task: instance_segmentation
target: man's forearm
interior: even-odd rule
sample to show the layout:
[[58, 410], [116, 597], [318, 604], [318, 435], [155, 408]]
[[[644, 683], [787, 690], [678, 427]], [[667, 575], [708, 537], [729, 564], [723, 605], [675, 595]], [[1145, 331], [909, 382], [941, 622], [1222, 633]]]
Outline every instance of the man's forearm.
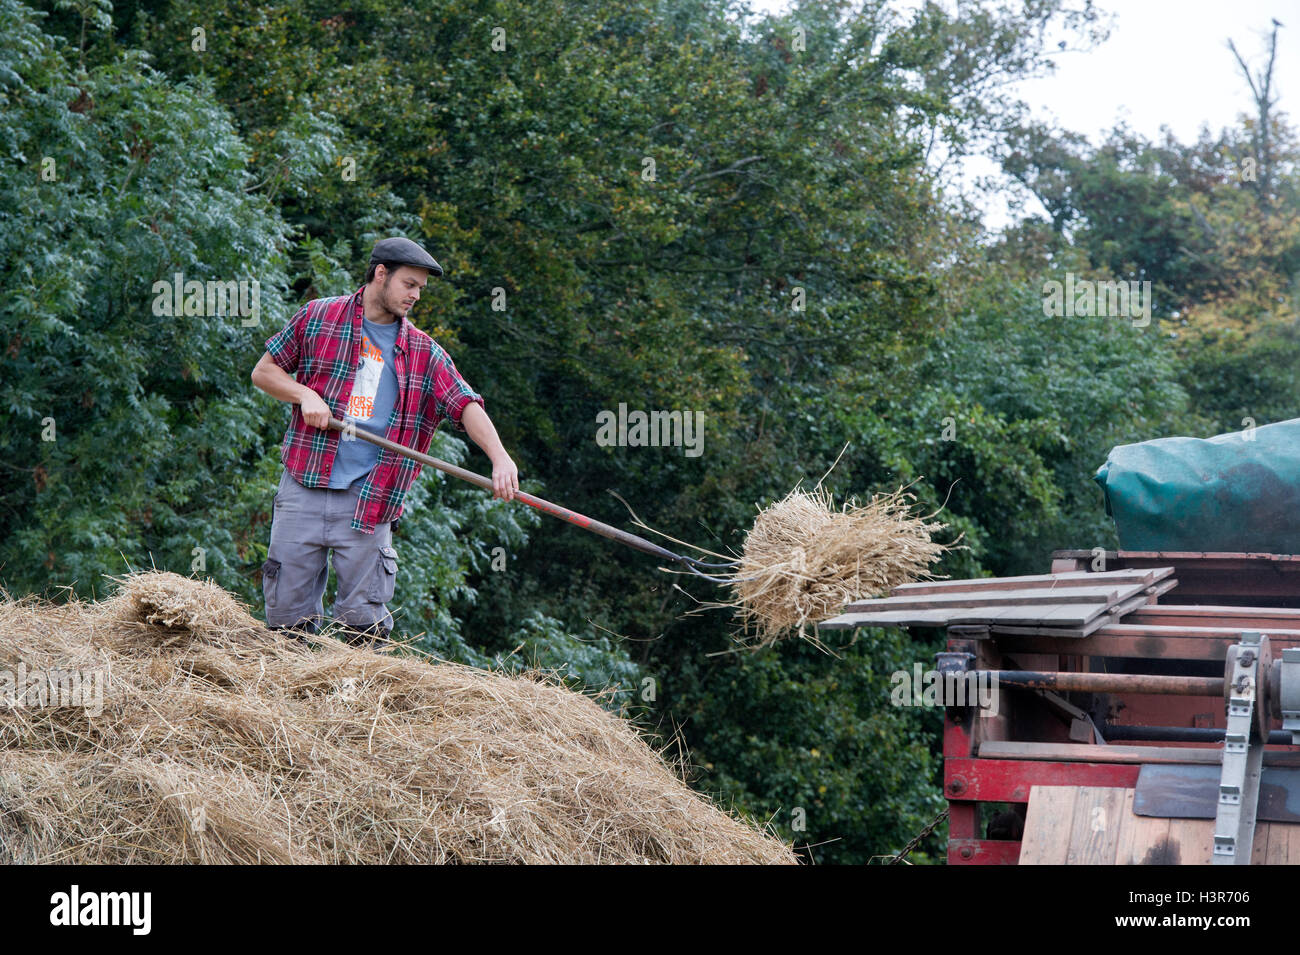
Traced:
[[475, 442], [494, 463], [508, 456], [494, 426], [484, 409], [476, 402], [471, 402], [463, 409], [461, 422], [470, 438]]
[[297, 382], [294, 378], [277, 365], [271, 364], [262, 364], [253, 372], [252, 379], [253, 384], [276, 399], [299, 405], [308, 394], [315, 394], [310, 388]]
[[472, 401], [462, 411], [461, 422], [469, 436], [489, 456], [493, 466], [493, 492], [495, 497], [512, 501], [518, 493], [518, 470], [501, 443], [493, 424], [481, 405]]

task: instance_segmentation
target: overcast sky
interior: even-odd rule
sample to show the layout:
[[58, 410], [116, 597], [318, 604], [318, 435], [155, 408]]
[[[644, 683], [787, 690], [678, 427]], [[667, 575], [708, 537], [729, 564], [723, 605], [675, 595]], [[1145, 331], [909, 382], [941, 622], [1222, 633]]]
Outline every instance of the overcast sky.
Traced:
[[[1193, 141], [1204, 123], [1214, 130], [1234, 124], [1239, 113], [1253, 110], [1249, 91], [1226, 41], [1231, 38], [1255, 70], [1265, 64], [1265, 42], [1274, 18], [1281, 22], [1273, 83], [1279, 109], [1289, 114], [1293, 124], [1300, 113], [1300, 0], [1094, 0], [1094, 6], [1114, 16], [1110, 38], [1091, 53], [1059, 53], [1055, 75], [1019, 83], [1019, 95], [1030, 105], [1035, 116], [1083, 134], [1096, 143], [1120, 120], [1147, 138], [1156, 138], [1164, 124], [1182, 141]], [[791, 5], [781, 0], [749, 0], [755, 10], [787, 10]], [[1005, 223], [1001, 202], [984, 208], [992, 228]], [[996, 170], [992, 163], [968, 163], [970, 174], [986, 175]], [[899, 0], [896, 9], [914, 9], [916, 0]], [[943, 5], [952, 10], [954, 0], [945, 0]]]

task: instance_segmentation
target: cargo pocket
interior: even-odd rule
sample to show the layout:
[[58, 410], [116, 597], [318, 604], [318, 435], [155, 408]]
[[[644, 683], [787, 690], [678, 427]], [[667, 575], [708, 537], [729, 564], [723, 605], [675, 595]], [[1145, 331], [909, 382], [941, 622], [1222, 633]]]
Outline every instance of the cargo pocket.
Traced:
[[381, 546], [379, 550], [370, 596], [370, 600], [376, 603], [385, 604], [392, 600], [395, 589], [395, 580], [398, 567], [397, 554], [394, 548], [390, 546]]
[[281, 565], [281, 561], [268, 559], [262, 566], [262, 581], [265, 607], [269, 609], [275, 606], [276, 602]]

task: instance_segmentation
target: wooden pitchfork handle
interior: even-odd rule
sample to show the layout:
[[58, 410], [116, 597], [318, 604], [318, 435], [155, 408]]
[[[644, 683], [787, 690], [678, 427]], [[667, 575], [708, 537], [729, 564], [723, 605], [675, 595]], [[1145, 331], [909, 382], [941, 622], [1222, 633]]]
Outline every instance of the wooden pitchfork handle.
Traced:
[[[648, 540], [523, 491], [518, 491], [515, 498], [530, 506], [579, 527], [661, 559], [680, 564], [699, 576], [707, 576], [696, 564], [712, 569], [710, 565], [674, 553]], [[351, 434], [379, 447], [404, 456], [470, 483], [490, 492], [494, 491], [492, 480], [482, 475], [459, 467], [371, 433], [365, 429], [343, 423], [331, 416], [328, 425], [330, 429]]]

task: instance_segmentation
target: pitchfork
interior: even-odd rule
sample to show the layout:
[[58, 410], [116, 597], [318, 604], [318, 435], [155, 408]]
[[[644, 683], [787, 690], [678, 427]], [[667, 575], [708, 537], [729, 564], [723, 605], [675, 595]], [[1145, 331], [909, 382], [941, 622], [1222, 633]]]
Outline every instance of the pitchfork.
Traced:
[[[739, 569], [739, 561], [708, 562], [677, 554], [648, 540], [523, 491], [517, 491], [516, 498], [529, 506], [579, 527], [661, 559], [677, 563], [693, 574], [716, 583], [732, 583], [734, 578], [713, 575], [733, 573]], [[490, 492], [494, 490], [491, 479], [443, 461], [331, 417], [328, 424], [331, 429], [350, 433], [381, 448], [397, 453], [475, 485]]]

